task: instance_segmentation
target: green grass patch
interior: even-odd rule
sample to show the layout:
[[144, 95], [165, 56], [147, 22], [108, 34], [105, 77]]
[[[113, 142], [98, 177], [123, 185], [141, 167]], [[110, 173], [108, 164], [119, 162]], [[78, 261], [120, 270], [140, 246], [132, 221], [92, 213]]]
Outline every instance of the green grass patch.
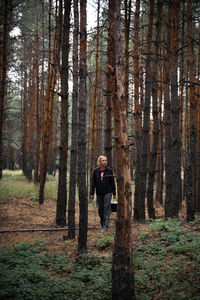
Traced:
[[[35, 185], [33, 182], [29, 182], [24, 176], [22, 171], [13, 171], [5, 170], [3, 173], [3, 177], [1, 181], [0, 182], [0, 203], [5, 203], [8, 199], [13, 198], [28, 198], [34, 201], [38, 201], [39, 193], [39, 185]], [[45, 199], [56, 199], [57, 195], [57, 187], [58, 189], [57, 177], [48, 176], [47, 179], [45, 186], [44, 195]]]

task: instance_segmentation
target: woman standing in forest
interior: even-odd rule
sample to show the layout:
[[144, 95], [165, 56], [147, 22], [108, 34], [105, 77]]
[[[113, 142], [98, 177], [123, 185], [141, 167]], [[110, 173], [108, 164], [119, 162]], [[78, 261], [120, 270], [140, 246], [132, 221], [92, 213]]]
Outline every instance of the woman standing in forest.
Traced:
[[97, 161], [98, 167], [94, 169], [93, 174], [90, 194], [90, 198], [94, 200], [94, 193], [96, 188], [98, 211], [102, 228], [101, 227], [100, 232], [106, 232], [108, 228], [110, 216], [111, 209], [111, 205], [112, 193], [115, 199], [116, 197], [116, 190], [113, 173], [111, 168], [107, 166], [107, 157], [103, 155], [99, 156]]

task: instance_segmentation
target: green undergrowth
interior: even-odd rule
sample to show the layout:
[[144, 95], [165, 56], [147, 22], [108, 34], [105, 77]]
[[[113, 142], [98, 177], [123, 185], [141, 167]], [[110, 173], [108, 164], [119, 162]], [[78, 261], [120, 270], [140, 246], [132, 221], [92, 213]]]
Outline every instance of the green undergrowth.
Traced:
[[[4, 171], [3, 172], [3, 177], [0, 182], [0, 203], [6, 203], [7, 200], [15, 197], [16, 198], [28, 198], [34, 201], [38, 201], [39, 193], [39, 185], [35, 185], [34, 182], [27, 181], [21, 170], [17, 171], [12, 171], [6, 170]], [[56, 199], [57, 195], [57, 178], [51, 177], [53, 176], [48, 176], [46, 181], [44, 193], [45, 199]]]
[[[101, 255], [91, 254], [81, 259], [71, 260], [68, 256], [57, 252], [53, 253], [48, 253], [48, 244], [37, 241], [33, 244], [29, 243], [25, 243], [5, 249], [0, 252], [0, 299], [68, 299], [97, 300], [111, 299], [111, 244], [114, 241], [112, 236], [103, 235], [98, 237], [93, 243], [101, 250]], [[133, 242], [133, 261], [135, 277], [135, 288], [137, 299], [146, 300], [154, 299], [171, 300], [199, 300], [200, 290], [200, 234], [199, 232], [200, 224], [196, 222], [189, 224], [183, 223], [179, 220], [158, 220], [145, 225], [143, 228], [145, 228]]]

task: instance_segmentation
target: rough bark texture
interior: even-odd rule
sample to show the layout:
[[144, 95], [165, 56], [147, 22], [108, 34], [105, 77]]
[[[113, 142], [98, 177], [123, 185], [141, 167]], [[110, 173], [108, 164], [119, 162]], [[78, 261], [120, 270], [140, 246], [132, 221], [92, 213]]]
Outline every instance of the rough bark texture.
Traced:
[[66, 226], [66, 214], [67, 192], [67, 182], [66, 178], [67, 174], [67, 164], [68, 142], [68, 82], [69, 64], [68, 60], [69, 52], [70, 45], [69, 44], [70, 20], [71, 0], [64, 0], [64, 17], [63, 30], [62, 49], [61, 84], [61, 94], [62, 92], [61, 101], [61, 142], [60, 149], [59, 172], [58, 193], [57, 200], [56, 221], [57, 225], [62, 226]]
[[135, 299], [134, 286], [134, 278], [132, 256], [131, 218], [132, 211], [131, 198], [131, 187], [130, 168], [128, 150], [128, 140], [127, 115], [124, 91], [123, 67], [120, 25], [120, 0], [110, 0], [109, 7], [109, 12], [112, 18], [111, 29], [114, 41], [115, 50], [116, 68], [115, 66], [112, 87], [112, 95], [114, 94], [117, 88], [117, 96], [113, 97], [114, 129], [114, 133], [116, 152], [116, 172], [117, 182], [118, 204], [118, 208], [116, 226], [116, 230], [115, 243], [113, 252], [112, 273], [112, 299], [117, 300], [122, 299], [126, 300]]
[[79, 118], [78, 141], [78, 150], [79, 148], [78, 157], [78, 178], [79, 200], [79, 226], [78, 249], [78, 254], [83, 255], [87, 253], [87, 238], [88, 216], [88, 202], [87, 198], [86, 177], [86, 101], [87, 97], [86, 82], [87, 75], [86, 60], [87, 42], [86, 19], [86, 0], [81, 0], [80, 3], [80, 68], [79, 72], [80, 76], [79, 94], [80, 92], [79, 105]]
[[78, 0], [74, 0], [74, 20], [73, 43], [73, 84], [72, 107], [72, 128], [71, 145], [70, 168], [70, 177], [69, 192], [68, 215], [68, 238], [75, 238], [75, 206], [76, 186], [76, 181], [77, 175], [76, 177], [77, 159], [77, 148], [78, 138], [77, 140], [78, 126], [77, 122], [78, 114], [78, 45], [79, 23], [79, 17], [78, 4]]

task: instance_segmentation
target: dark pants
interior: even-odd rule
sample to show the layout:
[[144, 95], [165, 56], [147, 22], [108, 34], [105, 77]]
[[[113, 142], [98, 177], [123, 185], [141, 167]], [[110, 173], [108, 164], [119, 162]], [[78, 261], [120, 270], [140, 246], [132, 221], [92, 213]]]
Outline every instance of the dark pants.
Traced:
[[100, 219], [100, 221], [102, 228], [104, 227], [108, 228], [110, 216], [111, 208], [111, 203], [112, 193], [108, 193], [106, 194], [97, 194], [97, 199], [98, 211]]

